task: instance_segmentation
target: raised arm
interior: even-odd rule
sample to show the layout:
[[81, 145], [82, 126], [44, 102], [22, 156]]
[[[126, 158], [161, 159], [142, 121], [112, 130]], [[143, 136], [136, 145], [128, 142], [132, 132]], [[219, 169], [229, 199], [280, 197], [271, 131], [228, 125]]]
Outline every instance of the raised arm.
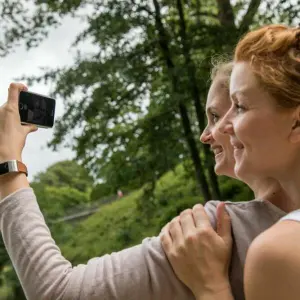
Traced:
[[[142, 244], [110, 255], [92, 259], [85, 265], [73, 266], [63, 256], [52, 238], [39, 207], [34, 194], [24, 174], [13, 174], [0, 177], [0, 225], [5, 245], [28, 300], [55, 300], [64, 299], [77, 300], [98, 299], [165, 300], [184, 299], [189, 300], [195, 299], [189, 289], [177, 279], [165, 255], [158, 237], [145, 239]], [[10, 86], [8, 101], [6, 105], [0, 108], [0, 163], [9, 159], [16, 159], [21, 160], [21, 155], [27, 134], [36, 128], [20, 126], [20, 121], [17, 104], [19, 91], [25, 87], [21, 85], [15, 84]]]
[[178, 281], [169, 264], [161, 247], [159, 238], [149, 238], [144, 240], [142, 244], [110, 255], [91, 259], [87, 264], [74, 267], [62, 255], [59, 249], [53, 240], [36, 201], [33, 191], [27, 188], [19, 190], [0, 202], [0, 213], [1, 229], [5, 245], [18, 275], [28, 300], [81, 299], [137, 299], [195, 299], [186, 287]]

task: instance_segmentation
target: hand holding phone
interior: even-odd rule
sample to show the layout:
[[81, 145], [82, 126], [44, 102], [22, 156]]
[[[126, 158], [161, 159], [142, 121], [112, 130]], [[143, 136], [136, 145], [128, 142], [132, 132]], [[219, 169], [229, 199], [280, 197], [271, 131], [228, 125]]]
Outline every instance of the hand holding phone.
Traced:
[[56, 101], [52, 98], [38, 94], [26, 91], [21, 91], [19, 97], [19, 111], [22, 124], [33, 124], [43, 128], [52, 128], [54, 124], [55, 112]]

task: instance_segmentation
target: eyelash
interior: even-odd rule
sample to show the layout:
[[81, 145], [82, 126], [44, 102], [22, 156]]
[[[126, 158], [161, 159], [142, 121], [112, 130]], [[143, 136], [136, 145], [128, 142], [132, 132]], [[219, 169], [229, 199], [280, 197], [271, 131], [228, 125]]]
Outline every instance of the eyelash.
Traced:
[[[211, 113], [213, 123], [215, 123], [219, 120], [219, 116], [217, 114], [213, 113]], [[218, 120], [215, 120], [216, 119]]]
[[240, 112], [245, 110], [245, 107], [236, 103], [234, 105], [236, 111]]

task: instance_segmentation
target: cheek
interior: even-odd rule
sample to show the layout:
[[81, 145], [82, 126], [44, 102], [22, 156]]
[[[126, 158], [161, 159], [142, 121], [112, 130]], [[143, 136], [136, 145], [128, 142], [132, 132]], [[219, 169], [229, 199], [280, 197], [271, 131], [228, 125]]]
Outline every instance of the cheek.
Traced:
[[254, 115], [254, 116], [249, 113], [245, 113], [236, 118], [233, 122], [233, 125], [234, 131], [238, 139], [242, 141], [246, 141], [250, 142], [251, 140], [256, 141], [254, 140], [265, 138], [267, 133], [271, 130], [267, 127], [269, 127], [266, 123], [264, 118], [260, 118]]
[[233, 149], [230, 142], [230, 136], [227, 134], [225, 134], [221, 133], [219, 129], [217, 128], [212, 131], [212, 136], [216, 143], [221, 145], [222, 147], [228, 151], [228, 150], [232, 150], [232, 154], [233, 153]]
[[236, 123], [236, 129], [235, 127], [237, 138], [242, 142], [252, 151], [256, 150], [258, 152], [262, 154], [266, 152], [271, 153], [282, 148], [283, 143], [285, 139], [285, 134], [281, 120], [274, 120], [274, 116], [267, 114], [265, 114], [260, 117], [256, 114], [248, 117], [242, 118]]

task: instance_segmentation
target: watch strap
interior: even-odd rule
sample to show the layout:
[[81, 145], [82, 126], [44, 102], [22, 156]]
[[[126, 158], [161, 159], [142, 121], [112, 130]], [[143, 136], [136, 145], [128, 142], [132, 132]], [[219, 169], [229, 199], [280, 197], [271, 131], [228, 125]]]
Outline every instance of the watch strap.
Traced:
[[27, 177], [28, 175], [28, 173], [26, 165], [20, 161], [16, 160], [11, 160], [1, 163], [0, 164], [0, 175], [4, 175], [10, 173], [22, 173], [26, 174]]

